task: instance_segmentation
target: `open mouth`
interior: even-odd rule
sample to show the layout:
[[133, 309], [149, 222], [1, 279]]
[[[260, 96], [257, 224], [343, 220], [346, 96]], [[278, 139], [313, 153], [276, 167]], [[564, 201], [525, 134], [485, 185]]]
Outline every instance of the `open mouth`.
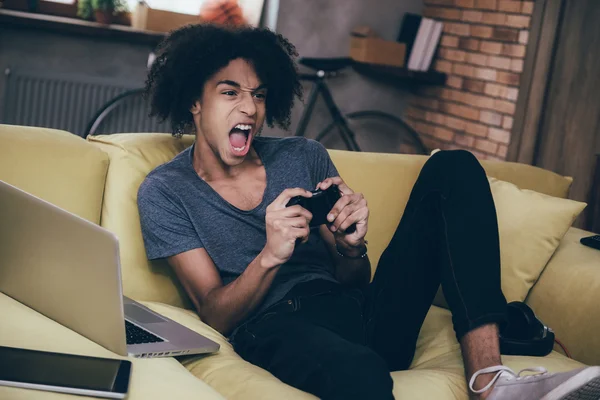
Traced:
[[233, 127], [229, 133], [229, 140], [234, 153], [239, 156], [243, 156], [247, 154], [250, 146], [250, 140], [252, 132], [252, 125], [248, 124], [238, 124]]

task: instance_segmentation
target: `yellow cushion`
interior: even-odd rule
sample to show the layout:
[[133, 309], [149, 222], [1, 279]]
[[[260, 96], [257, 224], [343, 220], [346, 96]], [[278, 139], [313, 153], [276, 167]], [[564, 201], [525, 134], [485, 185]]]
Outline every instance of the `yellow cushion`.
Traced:
[[[109, 358], [126, 358], [117, 355], [69, 329], [55, 322], [5, 295], [0, 292], [0, 307], [2, 318], [0, 325], [0, 346], [6, 346]], [[191, 374], [174, 358], [139, 359], [128, 358], [133, 363], [128, 400], [194, 399], [213, 400], [224, 400], [215, 390]], [[92, 398], [6, 387], [0, 386], [0, 399], [43, 400], [67, 400]]]
[[[280, 400], [307, 400], [315, 397], [286, 385], [266, 371], [246, 362], [237, 355], [224, 337], [202, 322], [193, 312], [162, 304], [149, 302], [144, 304], [152, 309], [221, 344], [221, 352], [208, 356], [188, 356], [179, 358], [182, 364], [196, 376], [210, 385], [226, 398], [232, 400]], [[453, 331], [450, 311], [433, 306], [427, 315], [418, 340], [415, 357], [409, 371], [392, 372], [394, 383], [394, 394], [397, 399], [468, 399], [460, 348]], [[581, 363], [567, 358], [556, 352], [544, 357], [521, 357], [507, 356], [503, 357], [504, 363], [517, 371], [524, 368], [534, 366], [543, 366], [553, 372], [565, 371], [583, 366]]]
[[116, 234], [119, 239], [124, 294], [137, 300], [153, 300], [188, 308], [192, 307], [189, 300], [171, 268], [164, 260], [148, 262], [142, 237], [137, 204], [137, 191], [147, 174], [158, 166], [170, 160], [193, 142], [193, 137], [188, 135], [181, 139], [177, 139], [167, 134], [119, 134], [117, 135], [91, 136], [88, 140], [106, 152], [110, 158], [110, 165], [108, 171], [102, 211], [101, 225]]
[[44, 128], [4, 125], [0, 125], [0, 180], [7, 182], [90, 221], [99, 223], [105, 179], [108, 166], [108, 158], [106, 154], [88, 143], [83, 139], [68, 132]]
[[497, 212], [500, 237], [501, 258], [502, 266], [502, 289], [508, 301], [524, 301], [529, 291], [536, 281], [559, 244], [562, 238], [578, 215], [585, 207], [585, 203], [549, 196], [529, 190], [522, 190], [513, 184], [490, 177], [490, 184]]
[[510, 182], [522, 189], [527, 189], [555, 197], [564, 198], [568, 197], [570, 187], [573, 181], [572, 177], [562, 176], [551, 171], [525, 164], [501, 161], [491, 161], [485, 160], [480, 162], [485, 170], [487, 175], [503, 181]]
[[557, 338], [562, 341], [575, 358], [591, 365], [600, 365], [600, 297], [600, 251], [585, 246], [580, 243], [581, 238], [593, 235], [593, 233], [572, 227], [568, 231], [527, 298], [527, 302], [533, 309], [542, 321], [555, 330]]
[[[540, 168], [518, 163], [501, 161], [489, 161], [485, 160], [482, 164], [487, 174], [498, 179], [511, 182], [523, 189], [528, 189], [547, 194], [555, 197], [566, 198], [573, 180], [571, 177], [565, 177]], [[432, 155], [440, 151], [440, 149], [433, 149], [429, 155]]]
[[363, 194], [367, 200], [370, 212], [369, 223], [369, 229], [367, 236], [369, 243], [369, 255], [373, 274], [379, 259], [389, 242], [398, 225], [409, 197], [412, 188], [424, 163], [429, 157], [423, 156], [371, 153], [360, 153], [336, 150], [329, 150], [330, 155], [340, 175], [352, 189]]

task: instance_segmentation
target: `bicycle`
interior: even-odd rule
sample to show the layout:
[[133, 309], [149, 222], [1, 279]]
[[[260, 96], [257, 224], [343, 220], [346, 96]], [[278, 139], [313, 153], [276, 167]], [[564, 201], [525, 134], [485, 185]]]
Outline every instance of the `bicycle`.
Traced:
[[310, 74], [300, 74], [300, 80], [315, 82], [299, 121], [295, 136], [304, 136], [312, 115], [318, 96], [322, 96], [333, 121], [316, 135], [315, 140], [322, 141], [336, 127], [348, 150], [355, 151], [361, 151], [355, 131], [360, 130], [360, 137], [366, 139], [374, 132], [383, 129], [395, 136], [401, 141], [401, 153], [428, 154], [427, 149], [416, 131], [400, 118], [382, 111], [374, 110], [363, 110], [343, 114], [335, 102], [332, 94], [326, 83], [327, 79], [334, 78], [340, 75], [339, 71], [352, 65], [354, 61], [349, 58], [300, 58], [299, 63], [317, 72]]

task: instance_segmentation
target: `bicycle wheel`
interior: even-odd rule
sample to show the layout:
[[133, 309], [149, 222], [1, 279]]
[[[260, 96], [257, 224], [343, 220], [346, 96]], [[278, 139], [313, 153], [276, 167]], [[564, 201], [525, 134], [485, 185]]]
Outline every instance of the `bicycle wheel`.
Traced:
[[132, 89], [117, 96], [102, 106], [96, 113], [89, 123], [84, 134], [84, 138], [90, 135], [95, 135], [119, 133], [125, 133], [156, 132], [165, 133], [170, 132], [170, 128], [166, 122], [161, 121], [155, 117], [148, 117], [150, 105], [148, 101], [143, 95], [145, 89]]
[[[353, 133], [361, 151], [373, 152], [416, 154], [428, 154], [428, 150], [421, 140], [417, 132], [398, 117], [381, 111], [369, 110], [352, 112], [345, 115], [348, 127]], [[341, 128], [332, 122], [317, 135], [316, 140], [320, 141], [327, 147], [345, 149], [344, 144], [335, 130]]]

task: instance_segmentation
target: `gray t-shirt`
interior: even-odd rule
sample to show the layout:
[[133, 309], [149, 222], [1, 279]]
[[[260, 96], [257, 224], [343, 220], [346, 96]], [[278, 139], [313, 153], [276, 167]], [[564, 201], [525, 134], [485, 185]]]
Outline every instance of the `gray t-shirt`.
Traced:
[[[254, 209], [249, 211], [241, 210], [226, 201], [196, 174], [192, 164], [193, 146], [183, 151], [172, 160], [152, 171], [139, 188], [138, 204], [145, 247], [149, 259], [165, 258], [196, 248], [204, 248], [217, 267], [224, 284], [228, 284], [239, 276], [263, 249], [266, 243], [266, 227], [265, 222], [266, 208], [284, 189], [296, 187], [313, 190], [321, 180], [339, 175], [326, 150], [319, 142], [301, 137], [276, 138], [272, 137], [255, 137], [253, 145], [266, 170], [267, 184], [261, 203]], [[297, 246], [290, 260], [280, 268], [263, 302], [255, 312], [260, 312], [279, 300], [296, 284], [316, 279], [335, 280], [331, 258], [317, 228], [313, 228], [307, 243]]]

